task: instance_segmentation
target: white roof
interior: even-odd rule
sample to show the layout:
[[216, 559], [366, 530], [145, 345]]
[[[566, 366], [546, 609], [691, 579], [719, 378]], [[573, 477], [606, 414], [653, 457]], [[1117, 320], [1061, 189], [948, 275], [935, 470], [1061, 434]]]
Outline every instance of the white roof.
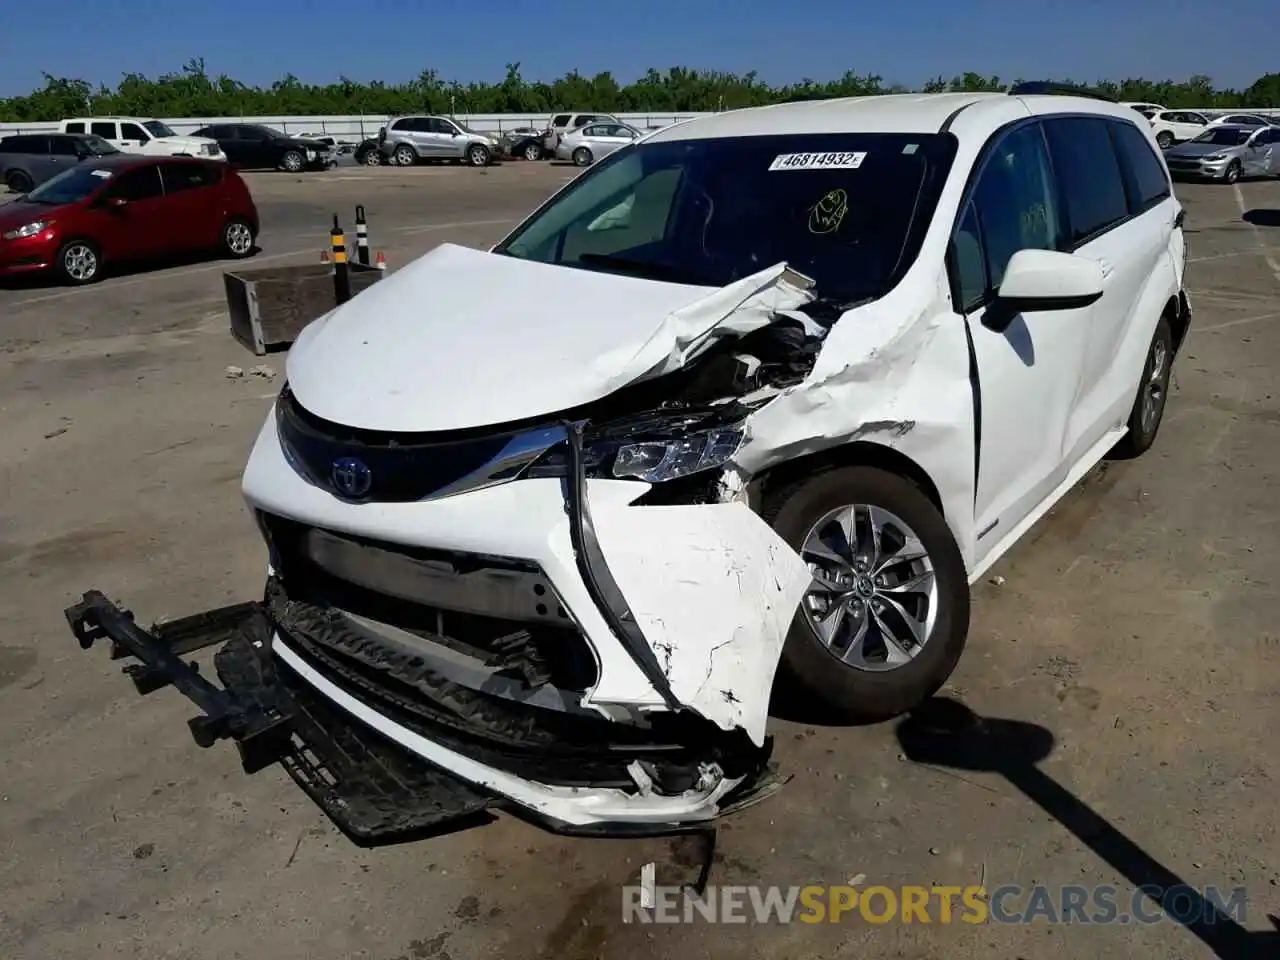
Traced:
[[884, 95], [796, 102], [735, 110], [678, 122], [650, 136], [647, 143], [728, 137], [857, 132], [908, 133], [937, 133], [954, 114], [964, 131], [992, 130], [1021, 116], [1059, 112], [1085, 112], [1105, 114], [1132, 120], [1135, 113], [1125, 106], [1090, 98], [1044, 94], [1014, 96], [1002, 93], [941, 93]]

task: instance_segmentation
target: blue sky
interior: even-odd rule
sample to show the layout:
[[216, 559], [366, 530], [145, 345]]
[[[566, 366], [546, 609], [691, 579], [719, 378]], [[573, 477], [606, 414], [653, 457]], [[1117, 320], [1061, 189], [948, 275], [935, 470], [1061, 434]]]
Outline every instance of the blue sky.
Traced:
[[972, 70], [1008, 78], [1185, 78], [1194, 73], [1208, 73], [1219, 86], [1241, 86], [1280, 66], [1280, 0], [1217, 0], [1209, 5], [1182, 0], [899, 0], [870, 4], [847, 0], [791, 0], [785, 3], [715, 0], [470, 0], [311, 0], [218, 0], [180, 4], [141, 0], [99, 0], [67, 7], [54, 16], [47, 4], [0, 0], [0, 97], [22, 94], [41, 84], [41, 73], [114, 83], [126, 71], [153, 75], [178, 69], [191, 57], [203, 57], [210, 74], [225, 72], [248, 83], [266, 84], [290, 71], [305, 81], [325, 82], [343, 73], [357, 79], [403, 82], [432, 66], [447, 80], [499, 80], [508, 61], [519, 61], [527, 78], [550, 79], [576, 67], [586, 74], [609, 70], [624, 83], [651, 67], [685, 66], [743, 72], [754, 69], [769, 83], [836, 77], [847, 69], [884, 76], [886, 82], [919, 85], [931, 76]]

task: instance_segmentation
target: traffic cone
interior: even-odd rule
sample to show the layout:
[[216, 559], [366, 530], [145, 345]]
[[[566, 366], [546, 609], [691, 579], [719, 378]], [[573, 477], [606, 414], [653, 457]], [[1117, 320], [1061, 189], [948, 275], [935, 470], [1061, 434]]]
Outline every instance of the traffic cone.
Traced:
[[375, 268], [381, 271], [385, 271], [387, 267], [385, 255], [380, 251], [376, 254]]

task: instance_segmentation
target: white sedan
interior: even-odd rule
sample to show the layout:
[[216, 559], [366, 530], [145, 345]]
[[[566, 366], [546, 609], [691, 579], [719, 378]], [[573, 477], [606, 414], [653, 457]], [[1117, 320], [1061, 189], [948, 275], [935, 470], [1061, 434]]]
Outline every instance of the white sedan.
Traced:
[[601, 122], [587, 125], [564, 135], [556, 149], [556, 158], [562, 160], [569, 160], [581, 167], [589, 166], [598, 159], [614, 152], [622, 147], [630, 144], [642, 135], [640, 131], [625, 124], [613, 122]]

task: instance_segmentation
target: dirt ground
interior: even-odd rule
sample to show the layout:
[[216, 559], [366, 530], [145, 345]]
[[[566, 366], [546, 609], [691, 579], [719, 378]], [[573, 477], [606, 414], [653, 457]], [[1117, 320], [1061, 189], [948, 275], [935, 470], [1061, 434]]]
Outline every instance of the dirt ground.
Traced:
[[[1248, 888], [1246, 920], [1211, 948], [1182, 925], [873, 924], [852, 913], [839, 924], [623, 925], [621, 888], [656, 860], [660, 875], [692, 880], [687, 843], [558, 839], [512, 819], [433, 841], [366, 852], [348, 844], [278, 768], [247, 778], [230, 746], [198, 750], [184, 727], [194, 708], [172, 690], [141, 700], [102, 650], [79, 651], [60, 612], [90, 586], [126, 603], [145, 623], [260, 596], [265, 555], [238, 493], [239, 472], [280, 380], [283, 356], [265, 358], [277, 376], [228, 378], [225, 368], [259, 363], [229, 337], [220, 276], [226, 264], [190, 264], [112, 278], [92, 289], [0, 288], [0, 955], [9, 960], [60, 958], [223, 958], [439, 960], [487, 956], [606, 957], [1163, 958], [1280, 956], [1267, 914], [1280, 914], [1280, 626], [1280, 478], [1280, 182], [1178, 186], [1188, 214], [1194, 320], [1157, 445], [1144, 459], [1099, 468], [978, 587], [969, 650], [945, 695], [1006, 730], [996, 757], [954, 750], [955, 736], [917, 734], [894, 724], [846, 729], [775, 719], [776, 756], [793, 779], [780, 794], [722, 826], [714, 884], [933, 884], [1116, 884], [1122, 904], [1143, 879]], [[264, 220], [261, 263], [318, 260], [333, 211], [348, 225], [356, 202], [367, 207], [373, 241], [396, 267], [445, 240], [478, 246], [492, 241], [575, 171], [548, 164], [511, 164], [485, 172], [455, 168], [339, 170], [313, 176], [249, 175]]]

